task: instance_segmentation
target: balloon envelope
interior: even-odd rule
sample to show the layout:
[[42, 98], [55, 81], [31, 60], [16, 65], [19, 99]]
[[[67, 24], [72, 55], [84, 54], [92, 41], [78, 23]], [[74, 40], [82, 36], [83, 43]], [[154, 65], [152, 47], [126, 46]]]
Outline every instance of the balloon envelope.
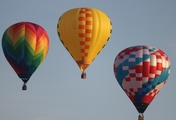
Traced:
[[151, 46], [139, 45], [137, 46], [133, 46], [125, 49], [120, 52], [116, 57], [114, 63], [114, 73], [117, 80], [119, 84], [130, 99], [135, 106], [139, 113], [143, 113], [146, 109], [147, 107], [155, 97], [164, 85], [165, 84], [170, 72], [170, 62], [168, 56], [161, 50]]
[[15, 24], [14, 24], [7, 28], [3, 35], [2, 40], [2, 48], [5, 56], [7, 60], [14, 70], [19, 77], [20, 78], [22, 79], [24, 83], [28, 83], [27, 82], [31, 76], [42, 62], [46, 56], [48, 52], [49, 46], [49, 38], [46, 31], [40, 26], [34, 23], [28, 22], [20, 22]]
[[111, 36], [112, 26], [111, 22], [108, 16], [103, 12], [97, 9], [93, 8], [75, 8], [65, 12], [60, 18], [58, 21], [57, 30], [60, 39], [65, 48], [66, 48], [73, 58], [78, 65], [81, 71], [84, 71], [92, 62], [100, 52], [106, 44]]

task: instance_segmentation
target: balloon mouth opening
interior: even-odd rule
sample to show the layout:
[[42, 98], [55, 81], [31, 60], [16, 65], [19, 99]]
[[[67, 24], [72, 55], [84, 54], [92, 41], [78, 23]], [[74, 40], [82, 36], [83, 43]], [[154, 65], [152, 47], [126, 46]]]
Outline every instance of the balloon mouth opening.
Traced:
[[139, 116], [143, 116], [143, 114], [147, 108], [149, 104], [150, 103], [146, 103], [142, 102], [140, 103], [134, 103], [134, 105], [139, 113]]
[[139, 117], [144, 117], [143, 113], [139, 113]]

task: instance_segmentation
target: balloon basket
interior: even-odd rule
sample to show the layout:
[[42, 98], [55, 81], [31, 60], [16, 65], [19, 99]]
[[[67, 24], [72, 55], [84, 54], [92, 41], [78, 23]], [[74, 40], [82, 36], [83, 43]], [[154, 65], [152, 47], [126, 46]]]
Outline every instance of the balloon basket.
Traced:
[[86, 79], [86, 73], [83, 72], [81, 75], [82, 80], [83, 79]]
[[22, 90], [27, 90], [27, 86], [24, 84], [22, 88]]
[[139, 115], [138, 118], [138, 120], [144, 120], [144, 116]]

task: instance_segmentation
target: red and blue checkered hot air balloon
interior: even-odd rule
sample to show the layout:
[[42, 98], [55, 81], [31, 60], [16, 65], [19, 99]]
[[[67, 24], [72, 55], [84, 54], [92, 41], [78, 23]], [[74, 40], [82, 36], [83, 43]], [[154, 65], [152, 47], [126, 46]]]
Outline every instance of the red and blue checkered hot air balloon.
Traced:
[[46, 56], [48, 52], [49, 46], [49, 38], [46, 31], [40, 26], [34, 23], [28, 22], [21, 22], [14, 24], [7, 28], [3, 35], [2, 40], [2, 48], [5, 56], [7, 60], [14, 70], [19, 77], [20, 78], [21, 78], [24, 83], [23, 88], [23, 90], [26, 90], [27, 88], [25, 84], [27, 83], [31, 76], [36, 70], [42, 62]]
[[124, 91], [132, 102], [136, 108], [139, 113], [140, 113], [139, 118], [143, 118], [143, 114], [146, 109], [148, 106], [159, 92], [166, 82], [170, 73], [170, 62], [168, 56], [161, 50], [151, 46], [139, 45], [137, 46], [133, 46], [125, 49], [120, 52], [116, 57], [114, 61], [114, 73], [117, 80], [119, 84]]

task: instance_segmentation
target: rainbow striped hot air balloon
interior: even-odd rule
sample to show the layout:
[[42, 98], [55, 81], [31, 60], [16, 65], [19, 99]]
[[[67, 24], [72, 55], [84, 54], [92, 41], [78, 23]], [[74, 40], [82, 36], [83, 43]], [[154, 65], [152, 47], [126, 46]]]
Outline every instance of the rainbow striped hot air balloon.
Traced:
[[40, 26], [34, 23], [28, 22], [20, 22], [15, 24], [14, 24], [7, 28], [3, 35], [2, 40], [2, 48], [5, 56], [7, 60], [14, 70], [19, 77], [20, 78], [21, 78], [24, 83], [23, 88], [23, 90], [26, 90], [27, 88], [26, 84], [30, 78], [31, 76], [36, 70], [45, 58], [48, 52], [49, 46], [49, 38], [46, 31]]

